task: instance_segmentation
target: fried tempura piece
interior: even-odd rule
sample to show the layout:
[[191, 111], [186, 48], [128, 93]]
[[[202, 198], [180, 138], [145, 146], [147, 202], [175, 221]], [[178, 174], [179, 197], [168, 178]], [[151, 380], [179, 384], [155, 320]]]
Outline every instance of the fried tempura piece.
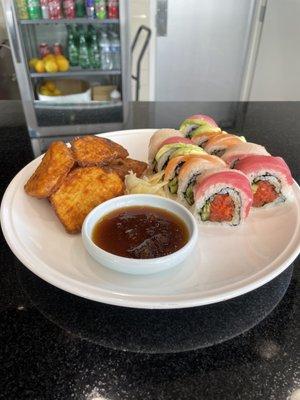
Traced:
[[28, 195], [39, 198], [44, 198], [48, 197], [56, 191], [73, 166], [75, 161], [71, 150], [61, 141], [54, 141], [50, 146], [39, 165], [24, 187], [25, 190]]
[[50, 201], [58, 217], [64, 226], [67, 232], [72, 233], [80, 232], [84, 219], [91, 210], [104, 201], [123, 194], [124, 190], [124, 184], [118, 175], [113, 172], [108, 172], [99, 167], [86, 167], [84, 168], [77, 168], [70, 172], [58, 190], [50, 197]]
[[101, 166], [109, 163], [113, 160], [118, 158], [125, 159], [128, 155], [127, 150], [120, 145], [108, 139], [94, 136], [85, 136], [73, 140], [71, 143], [75, 158], [79, 165], [84, 167], [89, 166], [94, 166], [96, 165]]
[[108, 166], [109, 170], [115, 171], [121, 178], [122, 179], [124, 179], [127, 174], [131, 171], [135, 173], [137, 177], [141, 177], [145, 171], [147, 169], [148, 165], [147, 163], [129, 158], [125, 158], [127, 159], [119, 159], [114, 161]]

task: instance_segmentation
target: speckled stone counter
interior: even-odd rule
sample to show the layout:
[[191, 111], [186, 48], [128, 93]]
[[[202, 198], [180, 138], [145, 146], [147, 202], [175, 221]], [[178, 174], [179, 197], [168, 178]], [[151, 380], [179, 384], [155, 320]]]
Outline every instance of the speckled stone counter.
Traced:
[[[201, 323], [201, 313], [197, 309], [181, 312], [188, 323], [179, 324], [174, 313], [165, 311], [164, 317], [177, 329], [176, 335], [170, 334], [170, 330], [158, 329], [159, 318], [155, 315], [145, 317], [141, 311], [134, 316], [132, 310], [126, 314], [126, 309], [119, 311], [118, 307], [104, 306], [99, 316], [95, 317], [95, 304], [86, 302], [52, 287], [34, 276], [17, 261], [1, 235], [0, 240], [0, 341], [0, 399], [12, 400], [25, 399], [127, 400], [202, 399], [206, 400], [249, 399], [298, 400], [300, 391], [300, 344], [299, 257], [294, 264], [294, 269], [290, 268], [273, 282], [260, 289], [256, 296], [264, 296], [269, 301], [261, 302], [262, 297], [256, 299], [250, 308], [253, 324], [242, 329], [247, 317], [226, 319], [220, 310], [220, 322], [215, 327], [219, 336], [231, 329], [242, 334], [222, 343], [202, 349], [198, 349], [200, 329], [195, 329], [195, 322]], [[239, 105], [239, 117], [233, 130], [245, 135], [248, 139], [266, 145], [273, 154], [282, 155], [290, 166], [296, 179], [300, 178], [299, 158], [300, 150], [300, 103], [254, 103]], [[11, 178], [33, 158], [25, 127], [0, 127], [0, 189], [2, 195]], [[132, 104], [131, 127], [152, 127], [153, 103]], [[133, 323], [137, 323], [139, 319], [145, 327], [160, 334], [151, 343], [151, 354], [141, 345], [151, 338], [148, 334], [144, 341], [136, 337], [144, 332], [134, 329]], [[159, 103], [154, 105], [158, 116], [167, 112], [176, 113], [177, 107], [183, 108], [175, 103]], [[169, 349], [178, 349], [179, 338], [186, 345], [185, 334], [191, 345], [180, 350], [195, 349], [178, 353], [165, 353]], [[191, 103], [187, 108], [192, 112], [203, 110], [201, 104]], [[122, 315], [124, 335], [116, 331]], [[237, 317], [244, 303], [241, 297], [236, 310]], [[159, 117], [155, 122], [159, 127]]]

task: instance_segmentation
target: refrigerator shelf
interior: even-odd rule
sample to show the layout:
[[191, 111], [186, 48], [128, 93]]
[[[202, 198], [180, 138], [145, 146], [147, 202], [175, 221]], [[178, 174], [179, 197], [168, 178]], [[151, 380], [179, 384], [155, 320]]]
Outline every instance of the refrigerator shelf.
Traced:
[[48, 72], [41, 73], [31, 72], [30, 74], [31, 78], [48, 78], [62, 77], [83, 76], [89, 76], [110, 75], [121, 75], [121, 71], [119, 70], [105, 70], [85, 69], [87, 70], [81, 69], [77, 69], [73, 68], [75, 69], [69, 69], [71, 70], [65, 72], [47, 73]]
[[101, 20], [94, 18], [75, 18], [73, 19], [67, 19], [49, 20], [45, 19], [29, 20], [21, 20], [20, 18], [19, 22], [21, 25], [25, 25], [52, 24], [50, 25], [57, 24], [95, 24], [99, 25], [106, 24], [119, 24], [119, 19], [109, 19]]

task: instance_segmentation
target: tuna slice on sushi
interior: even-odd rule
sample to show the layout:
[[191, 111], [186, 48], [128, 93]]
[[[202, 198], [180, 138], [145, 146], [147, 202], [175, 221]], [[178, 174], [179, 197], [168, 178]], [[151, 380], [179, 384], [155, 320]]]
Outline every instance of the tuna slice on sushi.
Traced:
[[227, 169], [222, 170], [207, 172], [200, 178], [197, 184], [194, 188], [194, 197], [195, 199], [194, 214], [197, 220], [202, 223], [225, 224], [233, 226], [239, 225], [248, 215], [253, 200], [253, 196], [250, 184], [247, 176], [240, 171]]
[[236, 169], [243, 172], [249, 179], [253, 193], [253, 207], [265, 207], [278, 204], [292, 198], [292, 193], [291, 186], [293, 182], [293, 179], [289, 168], [285, 162], [281, 157], [253, 155], [245, 158], [237, 162], [235, 166]]

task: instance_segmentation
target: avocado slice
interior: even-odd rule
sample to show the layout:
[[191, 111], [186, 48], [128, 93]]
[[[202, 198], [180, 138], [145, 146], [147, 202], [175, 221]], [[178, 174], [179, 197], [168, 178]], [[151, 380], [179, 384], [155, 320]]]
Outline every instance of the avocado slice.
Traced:
[[171, 193], [172, 194], [176, 194], [178, 190], [178, 180], [177, 176], [175, 177], [171, 180], [170, 180], [168, 184], [169, 190]]
[[206, 221], [209, 220], [210, 215], [210, 211], [211, 205], [209, 201], [206, 201], [206, 202], [202, 208], [201, 209], [199, 213], [202, 221]]

